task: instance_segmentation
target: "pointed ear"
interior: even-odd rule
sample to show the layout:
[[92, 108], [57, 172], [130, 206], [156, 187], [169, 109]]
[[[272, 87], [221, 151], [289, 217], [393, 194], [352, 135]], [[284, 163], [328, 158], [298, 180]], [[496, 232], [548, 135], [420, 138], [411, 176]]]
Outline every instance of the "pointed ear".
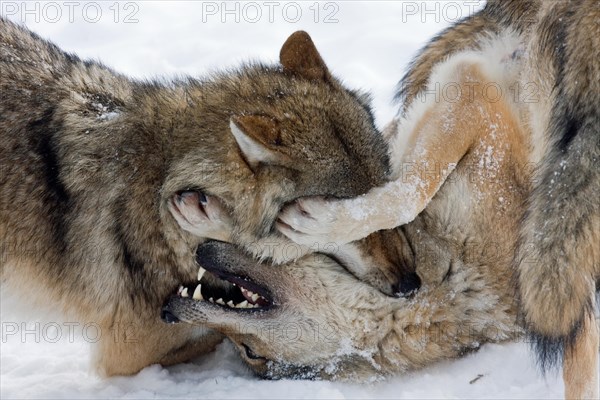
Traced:
[[290, 36], [283, 45], [280, 52], [280, 62], [283, 66], [284, 72], [295, 76], [299, 76], [311, 80], [319, 80], [330, 81], [331, 77], [327, 67], [316, 48], [310, 36], [305, 31], [297, 31]]
[[245, 116], [233, 116], [230, 121], [230, 129], [244, 157], [249, 165], [253, 169], [260, 164], [281, 164], [287, 157], [276, 148], [282, 145], [281, 140], [281, 132], [277, 121], [269, 117], [258, 115], [247, 115]]

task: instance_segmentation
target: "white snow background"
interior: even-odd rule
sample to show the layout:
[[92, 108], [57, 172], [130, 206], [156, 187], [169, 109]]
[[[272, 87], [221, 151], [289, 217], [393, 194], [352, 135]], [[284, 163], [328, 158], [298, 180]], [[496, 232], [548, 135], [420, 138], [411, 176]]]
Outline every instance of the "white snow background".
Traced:
[[[373, 95], [378, 126], [383, 126], [396, 113], [391, 101], [397, 83], [415, 52], [438, 32], [484, 4], [478, 1], [404, 2], [395, 1], [279, 2], [124, 1], [28, 2], [3, 0], [0, 4], [2, 14], [15, 21], [22, 22], [35, 32], [83, 58], [97, 59], [116, 70], [137, 78], [172, 77], [184, 74], [201, 75], [212, 70], [233, 67], [250, 58], [275, 63], [281, 46], [292, 31], [302, 29], [309, 32], [332, 72], [351, 87], [369, 90]], [[90, 368], [90, 342], [94, 337], [94, 331], [75, 330], [71, 336], [64, 322], [38, 310], [28, 309], [22, 302], [3, 295], [1, 304], [2, 338], [0, 350], [0, 398], [224, 398], [512, 398], [561, 398], [563, 390], [560, 370], [542, 378], [525, 342], [486, 346], [478, 352], [455, 361], [442, 362], [429, 368], [373, 384], [296, 381], [261, 381], [254, 377], [241, 362], [231, 344], [225, 341], [215, 352], [188, 363], [166, 368], [156, 365], [148, 367], [135, 376], [100, 379]]]

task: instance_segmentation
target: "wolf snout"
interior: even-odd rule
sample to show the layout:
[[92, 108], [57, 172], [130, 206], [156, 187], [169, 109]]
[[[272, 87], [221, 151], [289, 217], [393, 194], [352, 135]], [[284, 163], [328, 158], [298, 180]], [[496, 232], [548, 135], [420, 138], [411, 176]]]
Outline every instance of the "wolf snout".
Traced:
[[257, 262], [251, 258], [251, 256], [238, 247], [230, 243], [211, 240], [198, 246], [196, 253], [196, 260], [198, 264], [203, 266], [206, 270], [223, 278], [223, 274], [229, 274], [235, 272], [245, 274], [248, 270], [257, 265]]
[[226, 243], [218, 241], [209, 241], [202, 244], [197, 248], [196, 253], [196, 259], [198, 263], [206, 268], [208, 266], [207, 270], [216, 270], [220, 269], [218, 264], [222, 264], [221, 260], [222, 256], [234, 250], [236, 248], [233, 245]]

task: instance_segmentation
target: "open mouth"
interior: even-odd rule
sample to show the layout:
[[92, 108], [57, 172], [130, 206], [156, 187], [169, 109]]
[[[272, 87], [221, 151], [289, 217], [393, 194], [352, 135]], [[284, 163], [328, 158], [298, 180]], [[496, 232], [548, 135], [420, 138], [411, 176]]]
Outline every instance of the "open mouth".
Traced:
[[190, 298], [197, 301], [206, 301], [225, 308], [240, 311], [258, 311], [268, 309], [274, 304], [272, 297], [267, 289], [253, 282], [249, 278], [214, 269], [207, 265], [210, 270], [200, 267], [199, 268], [196, 282], [178, 286], [177, 295], [184, 298]]

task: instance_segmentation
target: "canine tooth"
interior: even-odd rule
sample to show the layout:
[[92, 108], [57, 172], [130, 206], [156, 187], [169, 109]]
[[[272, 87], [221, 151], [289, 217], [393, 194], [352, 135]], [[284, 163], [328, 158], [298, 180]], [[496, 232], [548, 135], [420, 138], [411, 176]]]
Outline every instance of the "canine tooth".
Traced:
[[248, 308], [249, 303], [247, 302], [249, 301], [245, 300], [244, 301], [240, 303], [235, 307], [240, 308]]
[[200, 267], [198, 271], [198, 273], [197, 280], [199, 281], [201, 280], [203, 276], [206, 271], [203, 267]]
[[214, 303], [214, 301], [213, 297], [210, 297], [209, 300], [209, 302]]
[[196, 288], [193, 294], [193, 299], [198, 300], [203, 300], [203, 298], [201, 292], [201, 286], [199, 283]]
[[232, 300], [231, 300], [227, 302], [227, 304], [230, 308], [234, 308], [235, 306]]
[[188, 289], [186, 286], [181, 293], [181, 297], [189, 297], [188, 290]]
[[222, 298], [220, 298], [216, 300], [216, 303], [223, 305], [225, 305], [225, 304]]
[[252, 301], [255, 302], [257, 301], [260, 296], [261, 298], [263, 297], [255, 293], [254, 292], [251, 296]]

